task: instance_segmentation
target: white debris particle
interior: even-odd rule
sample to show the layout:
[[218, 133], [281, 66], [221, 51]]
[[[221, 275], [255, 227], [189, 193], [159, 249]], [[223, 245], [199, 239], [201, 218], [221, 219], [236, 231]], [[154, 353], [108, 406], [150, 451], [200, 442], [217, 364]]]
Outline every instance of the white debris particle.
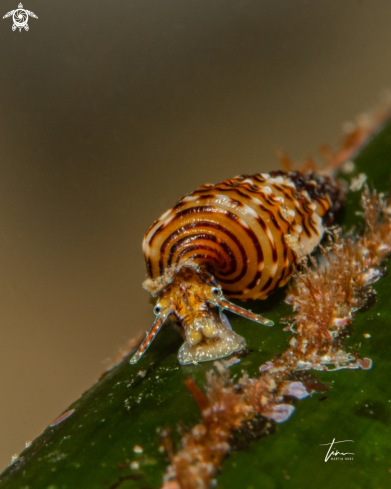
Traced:
[[367, 179], [367, 178], [366, 174], [362, 173], [359, 174], [359, 175], [353, 178], [352, 178], [349, 188], [352, 191], [359, 191], [361, 190], [363, 185]]
[[27, 448], [31, 445], [32, 441], [28, 440], [30, 441], [26, 441], [25, 444], [25, 448]]
[[165, 447], [162, 445], [161, 444], [158, 448], [158, 451], [161, 453], [165, 452]]
[[[292, 337], [289, 342], [289, 343], [293, 348], [296, 345], [297, 341], [295, 337]], [[291, 328], [289, 327], [286, 329], [288, 330]]]
[[143, 448], [141, 446], [137, 445], [136, 444], [133, 448], [133, 451], [138, 454], [144, 453], [143, 452]]
[[146, 375], [146, 370], [141, 370], [137, 372], [137, 375], [141, 377], [142, 378], [144, 378]]
[[138, 461], [134, 461], [130, 463], [130, 468], [133, 470], [138, 470], [140, 467], [140, 465]]
[[265, 372], [269, 370], [274, 367], [274, 365], [272, 361], [267, 361], [267, 362], [259, 367], [259, 371], [261, 372]]
[[345, 162], [342, 167], [341, 169], [343, 173], [348, 174], [349, 174], [353, 173], [355, 169], [355, 165], [353, 161], [349, 160], [350, 161]]
[[371, 338], [371, 335], [369, 333], [365, 333], [363, 334], [364, 338], [368, 338], [366, 339]]
[[226, 368], [222, 362], [223, 361], [216, 360], [218, 361], [214, 361], [214, 365], [217, 370], [221, 375], [225, 373], [226, 372]]
[[226, 368], [228, 368], [240, 362], [241, 360], [240, 358], [234, 355], [228, 360], [226, 360], [222, 359], [221, 362], [224, 366]]
[[11, 456], [11, 464], [17, 461], [19, 457], [18, 454], [15, 454]]

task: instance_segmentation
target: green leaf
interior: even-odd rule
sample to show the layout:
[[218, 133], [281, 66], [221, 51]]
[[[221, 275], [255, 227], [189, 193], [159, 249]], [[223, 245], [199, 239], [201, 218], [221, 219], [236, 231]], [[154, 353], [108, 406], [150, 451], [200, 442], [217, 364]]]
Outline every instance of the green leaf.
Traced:
[[[0, 476], [0, 487], [6, 489], [101, 489], [159, 488], [168, 462], [167, 456], [161, 449], [159, 430], [171, 426], [175, 448], [179, 445], [178, 425], [190, 429], [199, 419], [198, 408], [182, 382], [190, 374], [202, 388], [205, 383], [205, 374], [211, 367], [210, 363], [184, 367], [178, 364], [176, 355], [182, 341], [176, 332], [167, 327], [157, 337], [152, 346], [138, 364], [130, 366], [127, 358], [103, 377], [66, 411], [75, 410], [65, 420], [47, 428]], [[275, 433], [250, 444], [246, 449], [232, 453], [223, 463], [222, 473], [217, 477], [219, 488], [298, 488], [303, 489], [344, 487], [348, 489], [391, 487], [390, 453], [391, 391], [388, 374], [391, 370], [389, 347], [391, 343], [391, 275], [376, 283], [377, 302], [365, 312], [357, 314], [353, 324], [353, 335], [346, 341], [351, 348], [359, 348], [360, 356], [372, 358], [374, 365], [372, 370], [324, 372], [317, 375], [331, 390], [296, 403], [296, 412], [287, 422], [277, 426]], [[275, 322], [275, 328], [266, 328], [232, 315], [231, 322], [235, 331], [246, 338], [249, 347], [253, 352], [231, 368], [232, 374], [238, 374], [244, 369], [251, 375], [256, 375], [259, 365], [286, 349], [291, 334], [284, 331], [279, 319], [290, 314], [291, 310], [283, 301], [285, 293], [281, 289], [268, 300], [249, 303], [250, 308]], [[368, 176], [368, 182], [380, 191], [389, 191], [391, 186], [391, 124], [387, 124], [355, 158], [356, 174], [363, 172]], [[325, 461], [327, 447], [321, 445], [334, 440], [355, 440], [337, 448], [355, 454], [352, 461]], [[350, 193], [340, 223], [348, 228], [359, 223], [359, 193]]]

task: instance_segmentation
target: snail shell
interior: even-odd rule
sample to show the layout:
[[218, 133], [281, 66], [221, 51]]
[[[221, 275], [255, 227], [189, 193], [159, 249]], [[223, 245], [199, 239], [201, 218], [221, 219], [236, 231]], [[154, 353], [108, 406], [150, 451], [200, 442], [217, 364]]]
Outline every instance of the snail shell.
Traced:
[[[234, 298], [242, 301], [267, 298], [276, 288], [283, 286], [293, 273], [293, 265], [310, 252], [319, 244], [324, 232], [324, 217], [332, 218], [332, 214], [341, 206], [346, 189], [341, 182], [315, 173], [284, 172], [279, 171], [268, 174], [242, 175], [215, 185], [206, 184], [181, 199], [150, 226], [144, 238], [143, 247], [149, 277], [144, 283], [144, 287], [164, 302], [165, 316], [173, 313], [183, 328], [187, 342], [191, 345], [191, 334], [201, 342], [204, 354], [197, 354], [195, 349], [181, 364], [209, 360], [207, 342], [203, 327], [195, 325], [207, 308], [227, 309], [264, 324], [271, 325], [268, 321], [228, 302], [225, 298]], [[133, 358], [132, 363], [138, 360], [154, 338], [148, 337]], [[214, 321], [219, 328], [227, 332], [230, 326], [226, 317], [218, 319], [215, 314]], [[213, 355], [213, 359], [232, 353], [233, 349], [228, 347]], [[205, 290], [217, 287], [220, 292], [215, 299]], [[199, 277], [205, 284], [204, 288], [199, 285]], [[222, 337], [221, 333], [215, 333], [214, 339]], [[195, 296], [201, 299], [200, 304], [193, 300]], [[197, 283], [197, 294], [191, 284]], [[188, 314], [195, 316], [192, 324]], [[183, 276], [183, 268], [189, 271]]]

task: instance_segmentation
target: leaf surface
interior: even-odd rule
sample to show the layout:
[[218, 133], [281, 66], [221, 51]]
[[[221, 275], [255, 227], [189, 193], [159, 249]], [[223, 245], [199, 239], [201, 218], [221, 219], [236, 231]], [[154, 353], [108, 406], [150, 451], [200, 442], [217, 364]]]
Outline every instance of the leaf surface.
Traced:
[[[199, 421], [199, 410], [183, 383], [190, 374], [202, 388], [205, 383], [205, 373], [212, 367], [210, 363], [184, 367], [178, 364], [176, 355], [182, 340], [175, 331], [166, 326], [138, 364], [131, 366], [126, 359], [106, 374], [78, 400], [64, 411], [75, 410], [67, 419], [46, 429], [0, 476], [0, 487], [6, 489], [102, 489], [159, 488], [168, 462], [167, 456], [161, 448], [159, 429], [171, 427], [175, 448], [181, 439], [176, 427], [189, 428]], [[219, 489], [241, 488], [256, 489], [298, 488], [303, 489], [343, 487], [347, 489], [372, 488], [385, 489], [391, 486], [391, 440], [390, 434], [391, 414], [391, 389], [389, 379], [391, 368], [391, 275], [376, 283], [376, 303], [366, 311], [357, 314], [353, 323], [352, 334], [346, 341], [350, 348], [358, 349], [361, 357], [370, 357], [374, 363], [372, 370], [325, 372], [317, 374], [322, 382], [332, 387], [326, 394], [316, 394], [296, 404], [296, 411], [287, 422], [277, 426], [275, 433], [252, 443], [245, 449], [234, 452], [224, 461], [221, 474], [217, 478]], [[246, 307], [276, 322], [274, 328], [266, 328], [236, 316], [231, 316], [230, 321], [235, 331], [246, 338], [248, 346], [253, 352], [231, 368], [232, 375], [245, 370], [252, 376], [257, 374], [259, 366], [287, 348], [291, 333], [284, 331], [279, 319], [292, 313], [290, 307], [283, 303], [285, 292], [279, 289], [269, 300], [246, 303]], [[391, 187], [391, 126], [389, 122], [355, 158], [356, 170], [354, 174], [365, 173], [370, 184], [380, 191], [389, 191]], [[358, 215], [360, 192], [350, 193], [339, 223], [347, 229], [362, 224]], [[337, 447], [340, 452], [354, 452], [353, 460], [324, 461], [328, 447], [320, 445], [334, 440], [354, 440]]]

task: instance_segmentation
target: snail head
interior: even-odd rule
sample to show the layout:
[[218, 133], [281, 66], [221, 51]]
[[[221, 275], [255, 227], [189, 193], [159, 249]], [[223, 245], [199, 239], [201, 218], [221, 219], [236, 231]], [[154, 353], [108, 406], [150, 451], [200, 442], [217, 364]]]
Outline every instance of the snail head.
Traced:
[[245, 348], [245, 339], [233, 331], [227, 317], [223, 313], [224, 309], [266, 326], [274, 326], [272, 322], [232, 303], [225, 299], [221, 288], [208, 272], [182, 267], [165, 291], [161, 293], [154, 308], [156, 319], [141, 345], [130, 361], [131, 364], [135, 364], [145, 352], [162, 326], [169, 317], [176, 319], [185, 341], [179, 351], [178, 356], [179, 363], [183, 365], [219, 359]]

